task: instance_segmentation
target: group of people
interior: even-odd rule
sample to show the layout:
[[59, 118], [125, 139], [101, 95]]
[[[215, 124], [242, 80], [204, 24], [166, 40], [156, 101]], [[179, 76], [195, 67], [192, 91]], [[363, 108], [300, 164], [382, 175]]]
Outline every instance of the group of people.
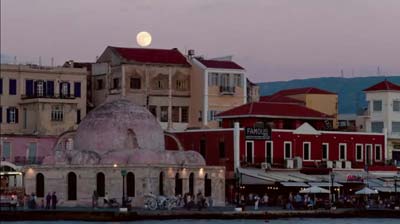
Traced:
[[202, 193], [200, 190], [196, 195], [196, 197], [192, 194], [188, 192], [184, 194], [183, 199], [184, 207], [189, 210], [190, 210], [196, 206], [197, 204], [197, 208], [200, 210], [208, 206], [206, 202], [206, 198]]
[[247, 198], [247, 201], [244, 195], [241, 195], [240, 198], [240, 204], [243, 208], [246, 204], [254, 204], [254, 209], [257, 210], [258, 210], [260, 205], [263, 206], [268, 206], [269, 200], [269, 196], [266, 194], [264, 194], [261, 198], [260, 196], [256, 194], [250, 193]]
[[27, 208], [32, 209], [40, 208], [45, 209], [56, 209], [56, 206], [58, 202], [56, 194], [56, 192], [51, 193], [49, 192], [46, 196], [45, 198], [46, 202], [42, 199], [41, 203], [38, 207], [37, 200], [37, 195], [36, 197], [35, 193], [31, 193], [31, 195], [25, 195], [25, 203], [27, 207]]

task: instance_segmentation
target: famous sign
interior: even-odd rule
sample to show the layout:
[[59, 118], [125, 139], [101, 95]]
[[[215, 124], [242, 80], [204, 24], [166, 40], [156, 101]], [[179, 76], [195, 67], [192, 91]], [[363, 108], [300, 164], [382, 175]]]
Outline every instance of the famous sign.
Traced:
[[272, 139], [271, 134], [271, 128], [262, 128], [246, 127], [245, 130], [245, 139], [248, 140], [270, 140]]

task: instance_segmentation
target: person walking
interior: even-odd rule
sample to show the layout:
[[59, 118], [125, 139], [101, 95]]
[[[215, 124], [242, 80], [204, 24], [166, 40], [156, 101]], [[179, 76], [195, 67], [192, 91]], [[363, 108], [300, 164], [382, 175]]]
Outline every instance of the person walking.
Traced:
[[49, 191], [46, 197], [46, 209], [50, 209], [51, 199], [52, 197], [50, 192]]
[[55, 209], [56, 209], [57, 199], [56, 192], [53, 192], [52, 197], [51, 195], [51, 200], [52, 208]]
[[254, 198], [254, 210], [258, 210], [260, 198], [258, 195], [255, 195]]
[[93, 190], [92, 201], [92, 206], [93, 208], [97, 208], [98, 204], [98, 195], [96, 189], [94, 192]]

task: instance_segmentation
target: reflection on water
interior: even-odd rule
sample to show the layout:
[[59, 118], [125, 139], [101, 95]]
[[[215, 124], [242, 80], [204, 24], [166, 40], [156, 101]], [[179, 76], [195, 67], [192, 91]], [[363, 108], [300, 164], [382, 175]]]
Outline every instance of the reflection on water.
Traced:
[[[336, 223], [345, 224], [374, 224], [379, 222], [381, 224], [396, 224], [400, 223], [400, 219], [388, 219], [384, 218], [380, 219], [376, 218], [376, 219], [349, 218], [345, 219], [329, 219], [307, 218], [293, 218], [291, 219], [262, 220], [246, 220], [242, 219], [234, 220], [190, 220], [186, 219], [178, 220], [151, 220], [141, 221], [119, 222], [95, 222], [73, 221], [57, 221], [57, 224], [75, 224], [79, 223], [96, 224], [102, 223], [103, 224], [130, 224], [128, 223], [137, 224], [174, 224], [176, 223], [181, 224], [185, 223], [196, 224], [227, 224], [225, 223], [234, 224], [258, 224], [262, 223], [279, 224], [321, 224], [319, 223], [328, 224], [338, 224]], [[54, 223], [54, 221], [21, 221], [16, 222], [12, 222], [14, 224], [47, 224]], [[0, 222], [1, 223], [11, 223], [11, 222]]]

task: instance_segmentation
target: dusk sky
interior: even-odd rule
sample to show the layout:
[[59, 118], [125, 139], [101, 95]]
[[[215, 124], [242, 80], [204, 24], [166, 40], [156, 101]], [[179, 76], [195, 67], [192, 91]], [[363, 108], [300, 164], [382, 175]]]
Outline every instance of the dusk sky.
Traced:
[[19, 62], [37, 62], [40, 55], [44, 64], [50, 65], [50, 58], [54, 56], [56, 64], [61, 64], [65, 61], [71, 59], [78, 61], [94, 61], [107, 46], [138, 47], [136, 43], [136, 34], [143, 30], [151, 33], [153, 38], [150, 48], [178, 48], [183, 52], [189, 49], [195, 49], [197, 55], [212, 57], [234, 55], [234, 60], [247, 69], [251, 81], [258, 82], [297, 79], [325, 76], [339, 76], [342, 68], [346, 77], [376, 75], [378, 65], [384, 74], [391, 75], [400, 74], [400, 0], [218, 0], [142, 0], [70, 0], [66, 1], [46, 0], [1, 0], [1, 56], [13, 61], [15, 55]]

